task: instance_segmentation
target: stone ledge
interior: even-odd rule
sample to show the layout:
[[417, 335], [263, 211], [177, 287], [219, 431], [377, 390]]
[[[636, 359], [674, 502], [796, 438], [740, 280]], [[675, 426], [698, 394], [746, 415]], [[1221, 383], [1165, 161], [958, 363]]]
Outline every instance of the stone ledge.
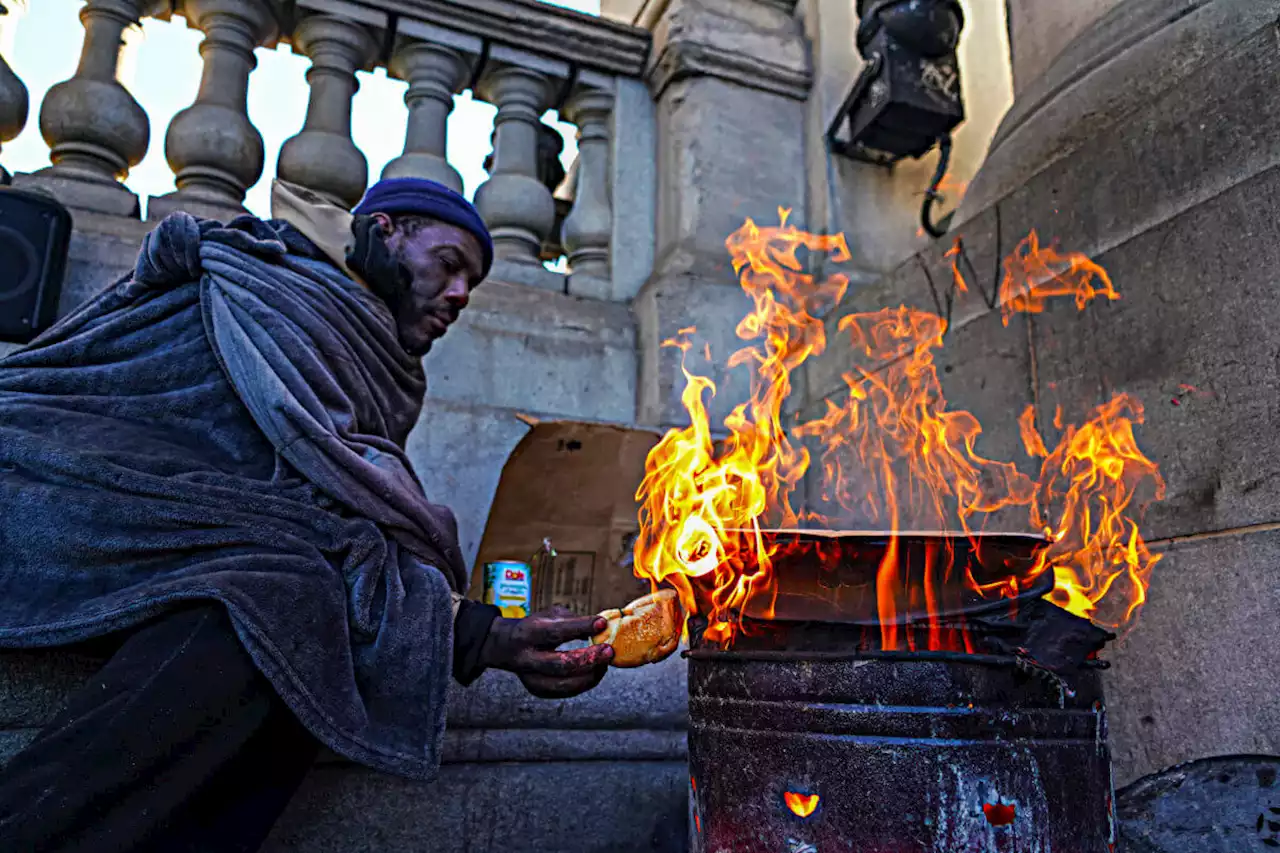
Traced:
[[540, 264], [515, 262], [499, 258], [494, 261], [490, 274], [485, 283], [498, 282], [562, 294], [566, 294], [568, 289], [566, 275], [548, 269]]
[[459, 326], [468, 326], [511, 334], [538, 332], [595, 341], [607, 345], [631, 346], [634, 341], [633, 321], [628, 304], [575, 296], [561, 292], [554, 293], [513, 281], [500, 275], [502, 268], [496, 265], [494, 274], [475, 290], [459, 322]]
[[425, 362], [428, 379], [428, 405], [435, 401], [479, 407], [488, 411], [513, 410], [626, 422], [634, 419], [636, 378], [635, 357], [636, 325], [626, 304], [591, 301], [494, 282], [483, 285], [454, 328], [435, 345]]
[[633, 77], [641, 75], [649, 53], [651, 37], [646, 30], [593, 16], [555, 7], [533, 0], [380, 0], [376, 5], [384, 11], [480, 37], [490, 42], [528, 50], [538, 54], [564, 60], [582, 68]]
[[672, 84], [690, 77], [706, 76], [717, 77], [736, 84], [781, 95], [798, 100], [805, 100], [812, 85], [812, 74], [807, 68], [800, 69], [741, 54], [710, 45], [691, 43], [667, 43], [645, 74], [656, 99]]
[[[449, 728], [445, 733], [442, 757], [442, 765], [509, 762], [622, 761], [683, 761], [687, 759], [687, 737], [686, 732], [648, 729], [569, 729], [563, 728], [483, 729]], [[38, 729], [0, 730], [0, 763], [33, 737]], [[344, 766], [355, 769], [360, 766], [325, 748], [317, 760], [317, 766]]]
[[642, 729], [601, 729], [597, 730], [528, 728], [524, 729], [451, 729], [446, 731], [442, 760], [445, 764], [504, 761], [684, 761], [687, 757], [686, 732]]
[[686, 849], [688, 812], [688, 773], [685, 761], [579, 762], [446, 765], [433, 783], [418, 783], [351, 767], [319, 767], [312, 772], [263, 847], [263, 853], [385, 853], [474, 853], [481, 850], [511, 853], [675, 853]]
[[13, 176], [13, 187], [20, 189], [37, 190], [49, 193], [74, 212], [80, 211], [137, 220], [140, 212], [140, 203], [138, 197], [121, 183], [111, 180], [72, 176], [61, 174], [51, 166], [34, 173], [20, 173]]
[[749, 88], [761, 90], [802, 101], [806, 99], [812, 84], [812, 70], [808, 46], [800, 26], [784, 3], [753, 0], [673, 0], [654, 22], [654, 57], [645, 74], [656, 101], [672, 83], [691, 77], [706, 76], [715, 77]]

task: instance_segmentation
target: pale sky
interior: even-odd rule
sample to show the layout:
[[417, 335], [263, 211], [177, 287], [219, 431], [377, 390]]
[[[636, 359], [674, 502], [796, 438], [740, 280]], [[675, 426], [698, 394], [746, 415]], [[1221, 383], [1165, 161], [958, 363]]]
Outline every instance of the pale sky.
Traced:
[[[173, 177], [164, 159], [164, 133], [172, 116], [193, 102], [202, 67], [198, 47], [202, 35], [177, 17], [171, 24], [148, 19], [130, 40], [120, 78], [151, 118], [151, 143], [144, 161], [130, 173], [127, 185], [144, 199], [174, 190]], [[24, 132], [0, 151], [0, 162], [11, 172], [33, 171], [48, 164], [48, 150], [38, 130], [38, 109], [48, 88], [72, 76], [78, 62], [83, 30], [77, 17], [82, 0], [28, 0], [25, 8], [0, 19], [0, 52], [26, 85], [30, 93], [31, 114]], [[246, 204], [257, 215], [269, 214], [269, 184], [282, 143], [302, 128], [309, 91], [304, 78], [309, 62], [283, 46], [276, 50], [258, 49], [258, 69], [251, 75], [248, 96], [248, 115], [263, 137], [266, 157], [263, 178], [249, 192]], [[402, 152], [407, 112], [402, 99], [407, 84], [388, 78], [383, 68], [371, 73], [358, 73], [360, 86], [353, 105], [353, 139], [368, 159], [370, 182], [375, 181], [384, 165]], [[490, 150], [489, 138], [495, 109], [465, 94], [455, 99], [456, 107], [449, 120], [447, 160], [461, 173], [468, 198], [485, 178], [481, 163]], [[558, 5], [598, 15], [600, 0], [543, 0]], [[551, 112], [547, 119], [566, 136], [565, 165], [577, 154], [571, 126], [556, 122]]]

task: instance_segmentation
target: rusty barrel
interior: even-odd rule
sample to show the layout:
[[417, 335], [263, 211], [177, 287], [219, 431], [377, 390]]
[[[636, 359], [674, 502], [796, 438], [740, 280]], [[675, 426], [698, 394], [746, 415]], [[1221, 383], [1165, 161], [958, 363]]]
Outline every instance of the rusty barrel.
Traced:
[[702, 648], [689, 652], [691, 804], [697, 853], [835, 853], [1109, 853], [1114, 839], [1110, 763], [1101, 690], [1096, 672], [1083, 672], [1070, 689], [1018, 667], [1013, 659], [945, 652], [895, 653], [724, 651]]
[[[697, 853], [1110, 853], [1114, 839], [1110, 758], [1098, 668], [1074, 668], [1065, 679], [1034, 663], [1034, 653], [1061, 651], [1069, 634], [1051, 632], [1056, 609], [1042, 602], [1054, 584], [1052, 574], [1033, 571], [1043, 538], [1006, 534], [974, 535], [768, 531], [779, 583], [766, 608], [750, 602], [738, 617], [745, 628], [726, 649], [690, 622], [689, 681], [691, 804]], [[885, 648], [877, 600], [877, 577], [889, 555], [899, 582], [896, 644]], [[1017, 582], [1014, 598], [978, 594], [1000, 580]], [[696, 590], [703, 613], [711, 612], [706, 590]], [[1058, 612], [1077, 631], [1085, 622]], [[1028, 631], [1006, 633], [1020, 619]]]

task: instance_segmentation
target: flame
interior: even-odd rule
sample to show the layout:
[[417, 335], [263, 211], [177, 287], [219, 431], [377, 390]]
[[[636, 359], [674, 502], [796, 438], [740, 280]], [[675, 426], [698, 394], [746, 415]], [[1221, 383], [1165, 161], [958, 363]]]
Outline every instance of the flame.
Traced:
[[[778, 228], [747, 223], [725, 241], [741, 285], [754, 306], [735, 330], [745, 344], [727, 363], [751, 368], [750, 398], [723, 418], [727, 439], [715, 441], [706, 407], [717, 386], [682, 363], [686, 383], [682, 397], [690, 425], [669, 431], [650, 452], [637, 498], [641, 506], [635, 557], [636, 575], [675, 586], [687, 611], [706, 617], [705, 640], [727, 644], [743, 626], [742, 615], [750, 602], [753, 617], [771, 619], [778, 589], [774, 566], [778, 544], [763, 531], [801, 526], [834, 527], [832, 519], [795, 507], [792, 496], [811, 468], [810, 445], [818, 452], [821, 499], [839, 509], [839, 522], [883, 531], [938, 530], [977, 534], [999, 513], [1015, 512], [1020, 526], [1044, 533], [1049, 541], [1031, 575], [978, 582], [966, 568], [962, 585], [984, 598], [1016, 597], [1028, 581], [1054, 572], [1053, 602], [1103, 625], [1122, 626], [1137, 614], [1155, 562], [1133, 519], [1138, 494], [1153, 487], [1158, 500], [1165, 490], [1157, 467], [1138, 449], [1132, 428], [1143, 421], [1139, 401], [1123, 393], [1099, 408], [1085, 425], [1064, 427], [1060, 410], [1053, 419], [1063, 438], [1051, 452], [1038, 431], [1033, 408], [1017, 419], [1027, 454], [1043, 461], [1036, 480], [1011, 463], [984, 457], [977, 448], [982, 426], [970, 412], [948, 408], [934, 359], [948, 328], [939, 315], [905, 306], [844, 316], [835, 329], [849, 344], [850, 368], [842, 375], [849, 394], [841, 403], [828, 400], [823, 415], [785, 430], [781, 418], [794, 370], [829, 346], [823, 316], [847, 292], [848, 278], [838, 274], [819, 282], [805, 271], [797, 252], [828, 253], [835, 264], [851, 259], [845, 237], [812, 235], [787, 224], [788, 211], [781, 210]], [[891, 537], [876, 572], [875, 593], [883, 649], [917, 648], [917, 640], [902, 628], [901, 613], [928, 611], [927, 646], [970, 651], [967, 641], [937, 617], [956, 582], [950, 554], [926, 554], [924, 575], [904, 573], [897, 537]], [[1005, 325], [1015, 312], [1040, 312], [1053, 297], [1072, 296], [1081, 310], [1097, 297], [1120, 298], [1105, 271], [1086, 257], [1042, 246], [1033, 231], [1006, 260], [1000, 294]], [[959, 243], [950, 253], [957, 291], [969, 290], [957, 262]], [[691, 328], [665, 343], [689, 353]]]
[[1033, 523], [1043, 530], [1052, 544], [1040, 554], [1041, 566], [1055, 570], [1055, 588], [1049, 599], [1063, 608], [1107, 628], [1120, 629], [1134, 617], [1144, 601], [1152, 570], [1163, 555], [1151, 555], [1134, 521], [1125, 514], [1144, 485], [1150, 482], [1156, 500], [1164, 499], [1165, 483], [1157, 468], [1138, 448], [1133, 427], [1143, 422], [1144, 413], [1140, 400], [1122, 393], [1096, 409], [1090, 420], [1080, 427], [1068, 426], [1057, 448], [1050, 454], [1035, 428], [1034, 412], [1029, 408], [1020, 419], [1020, 429], [1028, 454], [1044, 459], [1031, 510]]
[[968, 285], [964, 277], [959, 268], [959, 261], [962, 251], [962, 241], [958, 236], [954, 242], [952, 248], [945, 253], [945, 257], [950, 260], [953, 280], [956, 291], [963, 294], [968, 292]]
[[816, 810], [820, 800], [820, 796], [816, 794], [809, 794], [786, 791], [784, 795], [784, 801], [788, 809], [798, 817], [807, 818]]
[[1036, 230], [1032, 231], [1004, 261], [1004, 274], [999, 291], [999, 301], [1002, 306], [1003, 320], [1006, 327], [1014, 313], [1038, 313], [1043, 311], [1049, 298], [1072, 295], [1078, 310], [1083, 310], [1093, 299], [1103, 296], [1112, 301], [1120, 298], [1105, 270], [1085, 256], [1077, 253], [1062, 255], [1053, 246], [1041, 248]]
[[[789, 497], [809, 467], [809, 451], [792, 443], [781, 423], [782, 407], [791, 390], [790, 373], [810, 356], [825, 351], [825, 327], [816, 314], [840, 301], [846, 291], [848, 278], [837, 275], [820, 284], [802, 271], [798, 250], [830, 252], [835, 261], [850, 260], [844, 236], [815, 236], [786, 225], [789, 210], [779, 210], [780, 227], [759, 228], [750, 220], [727, 241], [736, 273], [755, 308], [737, 325], [737, 336], [752, 343], [733, 354], [728, 366], [750, 365], [754, 373], [749, 401], [734, 408], [723, 422], [730, 436], [717, 446], [711, 434], [705, 401], [717, 391], [713, 382], [682, 367], [687, 382], [681, 400], [690, 415], [690, 426], [669, 431], [650, 452], [637, 498], [641, 502], [640, 529], [635, 548], [636, 575], [674, 584], [688, 613], [698, 612], [690, 579], [714, 574], [713, 611], [717, 616], [706, 635], [710, 640], [729, 639], [730, 613], [740, 612], [749, 599], [769, 596], [773, 588], [771, 564], [774, 548], [759, 534], [764, 524], [794, 525], [799, 522]], [[686, 334], [664, 343], [679, 348], [687, 355], [691, 345]]]

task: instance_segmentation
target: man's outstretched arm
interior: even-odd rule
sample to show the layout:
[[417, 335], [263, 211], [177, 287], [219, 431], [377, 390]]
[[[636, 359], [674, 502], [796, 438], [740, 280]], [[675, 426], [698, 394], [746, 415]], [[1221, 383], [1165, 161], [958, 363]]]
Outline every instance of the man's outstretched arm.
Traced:
[[578, 617], [566, 609], [557, 607], [519, 619], [504, 618], [497, 607], [464, 599], [455, 595], [454, 677], [460, 684], [469, 685], [488, 667], [516, 673], [531, 694], [540, 698], [569, 698], [593, 688], [603, 677], [613, 657], [613, 647], [603, 644], [562, 651], [558, 647], [571, 641], [588, 639], [604, 630], [607, 621], [598, 616]]

